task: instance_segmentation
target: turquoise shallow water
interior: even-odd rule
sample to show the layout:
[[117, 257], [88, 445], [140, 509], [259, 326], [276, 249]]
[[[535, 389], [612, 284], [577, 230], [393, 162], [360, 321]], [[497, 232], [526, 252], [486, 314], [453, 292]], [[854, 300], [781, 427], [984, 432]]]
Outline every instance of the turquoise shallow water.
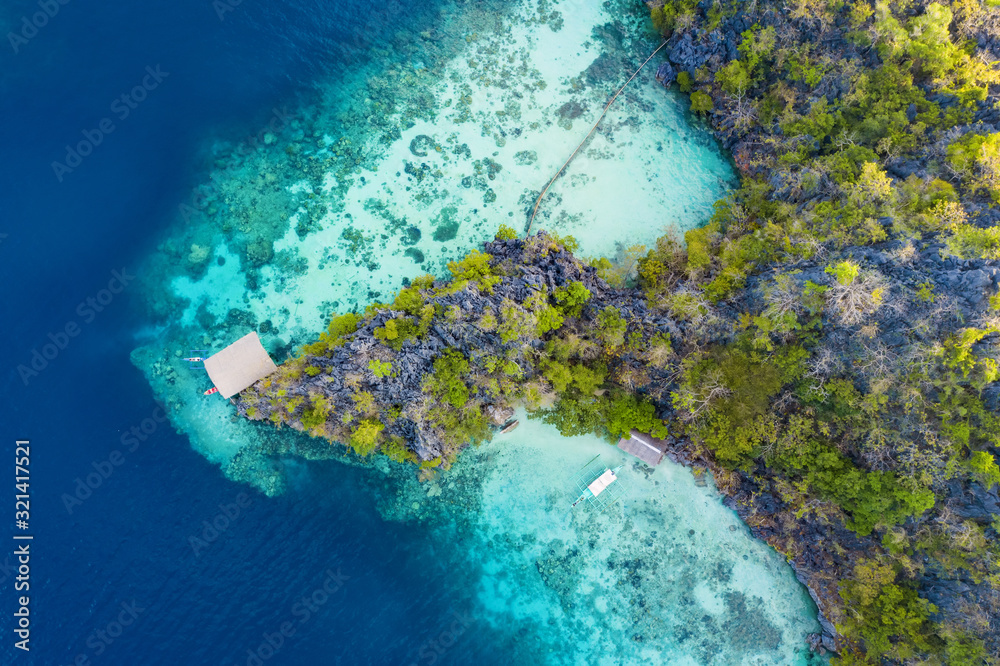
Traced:
[[[133, 359], [192, 446], [236, 480], [248, 482], [270, 494], [295, 493], [292, 457], [313, 455], [314, 442], [233, 419], [229, 403], [200, 396], [208, 380], [179, 361], [191, 349], [217, 350], [253, 328], [277, 360], [312, 338], [330, 316], [390, 297], [408, 278], [423, 272], [444, 274], [445, 263], [492, 236], [501, 222], [521, 230], [539, 192], [596, 121], [605, 102], [658, 43], [647, 31], [643, 5], [538, 1], [457, 5], [443, 11], [436, 25], [371, 46], [370, 64], [320, 84], [313, 99], [277, 113], [252, 141], [235, 139], [205, 145], [214, 165], [142, 271], [152, 324], [137, 338]], [[382, 520], [421, 524], [446, 561], [467, 571], [463, 591], [478, 618], [530, 648], [542, 663], [804, 664], [804, 635], [818, 628], [809, 598], [777, 555], [753, 539], [708, 484], [699, 486], [689, 471], [667, 464], [652, 473], [630, 464], [625, 473], [632, 490], [622, 510], [599, 516], [570, 511], [573, 471], [599, 451], [613, 459], [618, 452], [594, 438], [562, 439], [550, 428], [528, 422], [511, 435], [468, 453], [453, 469], [429, 483], [417, 484], [412, 472], [380, 459], [367, 463], [373, 490], [383, 477], [392, 492], [378, 499]], [[576, 236], [585, 255], [620, 258], [630, 245], [651, 243], [669, 227], [685, 230], [703, 222], [734, 176], [707, 131], [687, 122], [684, 100], [655, 83], [655, 60], [633, 83], [542, 204], [536, 227]]]
[[[176, 373], [176, 347], [221, 349], [241, 325], [257, 327], [266, 346], [280, 358], [293, 346], [310, 341], [333, 313], [361, 309], [373, 301], [389, 298], [409, 277], [422, 273], [446, 274], [446, 263], [493, 236], [502, 222], [522, 230], [539, 193], [588, 132], [606, 102], [656, 46], [642, 5], [617, 4], [613, 13], [598, 5], [568, 0], [464, 5], [442, 12], [438, 28], [399, 34], [393, 44], [374, 50], [372, 64], [323, 85], [313, 103], [288, 110], [250, 146], [246, 141], [211, 146], [216, 167], [196, 190], [176, 226], [144, 268], [151, 309], [169, 328], [150, 332], [158, 341], [137, 351], [136, 362], [179, 408], [175, 419], [209, 458], [225, 463], [240, 449], [242, 437], [218, 426], [228, 422], [227, 410], [188, 399], [197, 389]], [[734, 175], [707, 130], [688, 123], [685, 100], [654, 82], [655, 61], [635, 79], [542, 202], [534, 227], [577, 237], [583, 255], [622, 258], [629, 247], [652, 243], [669, 228], [681, 231], [702, 224]]]
[[[448, 544], [460, 539], [468, 567], [477, 573], [472, 591], [476, 615], [497, 629], [526, 624], [536, 628], [542, 664], [808, 664], [812, 657], [804, 643], [805, 635], [817, 629], [813, 603], [778, 553], [752, 538], [735, 513], [725, 508], [711, 482], [669, 462], [653, 470], [593, 436], [564, 438], [552, 427], [520, 416], [520, 427], [466, 454], [453, 469], [416, 490], [411, 486], [392, 502], [402, 520], [428, 520], [433, 535]], [[584, 504], [571, 507], [577, 495], [574, 483], [577, 472], [598, 454], [609, 469], [624, 465], [617, 475], [627, 491], [620, 504], [600, 512]], [[447, 518], [423, 518], [441, 506], [452, 507]]]

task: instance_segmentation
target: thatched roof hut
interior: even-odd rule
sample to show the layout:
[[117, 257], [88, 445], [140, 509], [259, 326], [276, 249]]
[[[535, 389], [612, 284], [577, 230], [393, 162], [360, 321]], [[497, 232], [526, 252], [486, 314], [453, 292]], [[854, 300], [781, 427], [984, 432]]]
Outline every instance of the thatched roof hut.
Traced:
[[256, 333], [251, 332], [204, 361], [204, 366], [211, 380], [222, 396], [227, 399], [277, 370], [276, 366], [262, 345]]

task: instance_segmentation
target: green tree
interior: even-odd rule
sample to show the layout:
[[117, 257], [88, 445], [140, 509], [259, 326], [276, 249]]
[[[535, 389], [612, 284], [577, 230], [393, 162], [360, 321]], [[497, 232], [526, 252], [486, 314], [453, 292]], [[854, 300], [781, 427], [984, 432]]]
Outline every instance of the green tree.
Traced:
[[577, 317], [581, 314], [583, 307], [591, 296], [591, 292], [586, 288], [582, 282], [577, 281], [573, 281], [566, 287], [556, 289], [553, 295], [555, 299], [566, 316]]
[[388, 377], [392, 372], [392, 362], [383, 362], [376, 359], [369, 360], [368, 369], [373, 372], [373, 373], [376, 378], [381, 378]]
[[383, 424], [373, 419], [364, 419], [358, 425], [352, 433], [350, 437], [350, 445], [359, 455], [366, 456], [372, 453], [377, 448], [379, 436], [384, 428]]
[[505, 224], [501, 224], [498, 229], [495, 236], [495, 240], [512, 240], [517, 238], [517, 233], [515, 229]]
[[676, 82], [681, 92], [690, 93], [693, 88], [694, 81], [690, 74], [687, 71], [683, 70], [676, 75]]
[[992, 454], [984, 451], [976, 451], [971, 454], [968, 463], [969, 467], [974, 477], [981, 483], [988, 488], [994, 485], [1000, 484], [1000, 467], [997, 463]]
[[732, 96], [739, 96], [745, 94], [752, 84], [752, 77], [745, 64], [739, 60], [733, 60], [715, 74], [715, 79], [725, 92]]
[[602, 341], [607, 348], [616, 348], [621, 346], [624, 342], [627, 325], [626, 321], [622, 318], [617, 308], [611, 306], [607, 306], [598, 314], [596, 334]]
[[856, 565], [852, 579], [841, 583], [840, 595], [849, 609], [843, 616], [843, 624], [837, 627], [845, 636], [862, 639], [869, 659], [876, 660], [881, 657], [905, 660], [931, 648], [927, 640], [929, 615], [937, 611], [936, 607], [918, 596], [913, 589], [896, 584], [896, 574], [891, 565], [871, 561]]
[[714, 106], [712, 98], [706, 93], [701, 91], [696, 91], [692, 93], [690, 98], [691, 102], [691, 111], [696, 113], [703, 114], [713, 111]]

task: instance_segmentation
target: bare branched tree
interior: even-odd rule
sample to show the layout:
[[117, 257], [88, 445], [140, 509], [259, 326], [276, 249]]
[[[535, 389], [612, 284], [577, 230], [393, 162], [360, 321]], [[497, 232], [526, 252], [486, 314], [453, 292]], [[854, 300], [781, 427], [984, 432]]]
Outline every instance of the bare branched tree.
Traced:
[[835, 353], [831, 348], [825, 346], [820, 348], [816, 354], [807, 362], [807, 369], [806, 376], [822, 381], [841, 371], [843, 366], [843, 362], [839, 354]]
[[884, 301], [888, 289], [884, 277], [880, 274], [873, 271], [866, 271], [861, 273], [852, 281], [846, 284], [835, 280], [826, 293], [827, 302], [834, 314], [844, 326], [855, 326], [877, 311]]
[[733, 129], [738, 132], [742, 132], [751, 126], [757, 118], [757, 112], [755, 107], [751, 100], [747, 95], [745, 91], [741, 91], [728, 99], [730, 100], [729, 110], [733, 123]]
[[697, 387], [691, 388], [685, 387], [680, 389], [676, 394], [680, 406], [682, 410], [681, 419], [691, 422], [697, 419], [716, 399], [730, 395], [732, 391], [724, 385], [721, 369], [715, 369], [709, 373]]
[[790, 276], [783, 274], [776, 276], [773, 283], [764, 290], [764, 296], [767, 307], [764, 312], [767, 317], [780, 317], [790, 313], [797, 315], [803, 311], [802, 296], [797, 282]]
[[863, 344], [861, 356], [857, 364], [863, 375], [876, 378], [883, 378], [892, 375], [896, 366], [897, 356], [880, 339], [873, 342]]

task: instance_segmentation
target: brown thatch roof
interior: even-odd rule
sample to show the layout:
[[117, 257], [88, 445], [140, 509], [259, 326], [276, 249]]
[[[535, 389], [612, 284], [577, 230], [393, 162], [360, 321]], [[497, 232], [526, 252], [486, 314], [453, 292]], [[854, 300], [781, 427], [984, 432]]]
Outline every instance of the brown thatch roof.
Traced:
[[264, 348], [255, 332], [251, 332], [204, 361], [204, 366], [211, 380], [225, 399], [238, 393], [259, 380], [275, 372], [277, 368]]
[[659, 439], [633, 429], [630, 433], [631, 437], [619, 439], [618, 448], [636, 457], [651, 466], [657, 466], [662, 460], [668, 445], [666, 441]]

